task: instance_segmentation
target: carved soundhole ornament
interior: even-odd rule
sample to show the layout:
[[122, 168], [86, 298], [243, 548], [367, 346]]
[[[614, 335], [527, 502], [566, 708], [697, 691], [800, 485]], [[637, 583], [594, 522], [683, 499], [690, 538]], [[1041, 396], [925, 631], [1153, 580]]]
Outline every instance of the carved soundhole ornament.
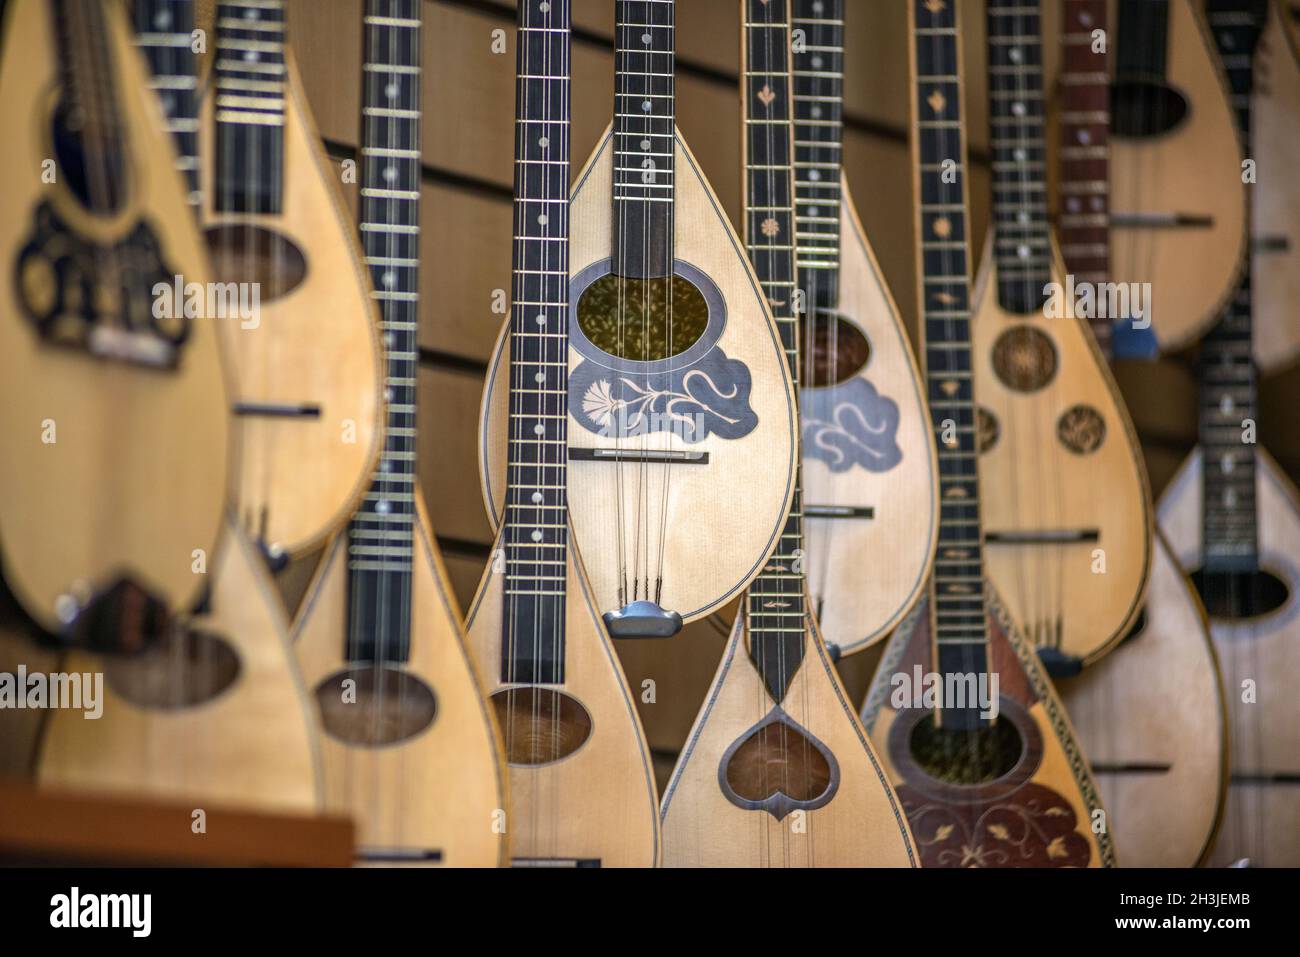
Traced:
[[1005, 386], [1014, 391], [1029, 393], [1042, 389], [1053, 379], [1057, 369], [1057, 354], [1051, 339], [1044, 333], [1030, 325], [1018, 325], [1004, 331], [994, 343], [992, 358], [995, 373]]
[[828, 804], [838, 788], [839, 774], [838, 764], [829, 750], [780, 708], [775, 708], [769, 715], [738, 738], [725, 752], [719, 766], [719, 785], [728, 800], [745, 810], [764, 810], [780, 821], [794, 809], [811, 810]]
[[983, 406], [979, 406], [976, 410], [977, 447], [980, 454], [990, 451], [995, 446], [1000, 436], [1000, 425], [995, 416]]
[[1076, 454], [1084, 455], [1094, 452], [1102, 445], [1106, 434], [1106, 424], [1100, 413], [1093, 407], [1081, 404], [1070, 408], [1060, 417], [1057, 427], [1058, 438], [1065, 447]]
[[577, 751], [590, 737], [592, 729], [591, 715], [576, 699], [555, 690], [534, 687], [519, 687], [496, 692], [491, 699], [504, 738], [507, 760], [512, 765], [539, 766], [563, 759]]
[[1074, 810], [1059, 793], [1040, 785], [1028, 782], [1013, 793], [994, 800], [952, 804], [936, 802], [905, 784], [896, 789], [917, 842], [923, 867], [1087, 867], [1091, 854], [1089, 839], [1076, 828], [1078, 822]]
[[194, 707], [209, 702], [235, 683], [241, 671], [240, 659], [234, 649], [221, 635], [187, 630], [170, 632], [146, 651], [137, 655], [105, 657], [105, 679], [117, 695], [142, 708], [170, 710]]
[[315, 690], [325, 731], [332, 737], [349, 744], [366, 747], [380, 747], [396, 744], [416, 736], [432, 724], [437, 711], [437, 703], [433, 691], [417, 677], [398, 668], [379, 666], [354, 668], [335, 673], [319, 683]]

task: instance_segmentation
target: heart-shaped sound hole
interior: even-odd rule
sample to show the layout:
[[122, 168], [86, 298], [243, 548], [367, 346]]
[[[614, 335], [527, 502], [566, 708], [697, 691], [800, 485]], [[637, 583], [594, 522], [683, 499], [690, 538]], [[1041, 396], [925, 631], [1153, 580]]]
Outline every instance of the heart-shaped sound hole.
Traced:
[[838, 764], [828, 748], [795, 722], [778, 707], [734, 742], [723, 756], [719, 770], [719, 782], [725, 795], [736, 805], [746, 809], [765, 810], [780, 821], [794, 809], [812, 810], [828, 803], [837, 789], [839, 775]]
[[496, 692], [491, 699], [503, 735], [508, 762], [515, 765], [539, 766], [563, 759], [576, 751], [590, 737], [592, 726], [590, 714], [576, 699], [555, 690], [536, 687], [518, 687]]

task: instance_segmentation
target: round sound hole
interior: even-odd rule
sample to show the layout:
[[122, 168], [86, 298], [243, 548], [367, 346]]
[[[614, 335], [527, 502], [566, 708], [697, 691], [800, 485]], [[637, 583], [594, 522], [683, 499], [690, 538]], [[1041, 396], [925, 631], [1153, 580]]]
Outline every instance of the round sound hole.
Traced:
[[931, 777], [953, 784], [976, 785], [997, 780], [1013, 770], [1024, 752], [1024, 742], [1013, 721], [1004, 716], [971, 730], [951, 729], [937, 725], [934, 713], [929, 713], [915, 724], [909, 740], [911, 755], [919, 767]]
[[105, 659], [105, 679], [116, 694], [140, 708], [172, 710], [194, 707], [215, 699], [238, 679], [241, 669], [239, 655], [222, 636], [200, 631], [173, 631], [162, 637], [145, 652], [127, 657], [110, 657]]
[[410, 739], [421, 733], [433, 723], [437, 710], [436, 698], [432, 690], [420, 679], [401, 669], [381, 666], [367, 666], [340, 671], [324, 679], [314, 690], [325, 730], [331, 737], [350, 745], [365, 747], [391, 746]]
[[258, 283], [259, 302], [264, 303], [286, 296], [305, 280], [307, 265], [304, 255], [293, 242], [273, 230], [247, 225], [222, 225], [207, 229], [205, 236], [210, 253], [215, 283]]
[[662, 360], [684, 353], [701, 338], [708, 326], [709, 306], [702, 292], [685, 277], [646, 279], [624, 278], [611, 273], [594, 280], [582, 293], [577, 308], [578, 321], [581, 331], [594, 346], [608, 354], [625, 360], [646, 362]]
[[995, 415], [983, 406], [978, 406], [976, 410], [976, 426], [978, 451], [982, 454], [989, 451], [995, 447], [1000, 436], [1000, 425]]
[[869, 341], [856, 325], [835, 314], [820, 312], [813, 318], [811, 369], [806, 373], [808, 380], [803, 384], [807, 387], [824, 387], [837, 385], [857, 375], [869, 362], [872, 350]]
[[796, 802], [810, 802], [826, 792], [832, 781], [832, 770], [820, 748], [798, 730], [783, 722], [772, 722], [762, 726], [752, 734], [734, 751], [726, 768], [726, 780], [732, 791], [743, 799], [757, 803], [765, 801], [779, 792]]
[[497, 691], [491, 699], [504, 738], [508, 762], [515, 765], [538, 766], [551, 763], [567, 757], [578, 750], [591, 735], [592, 725], [590, 714], [576, 699], [555, 690], [533, 687], [524, 687]]
[[1056, 350], [1050, 338], [1044, 333], [1030, 325], [1018, 325], [1006, 330], [999, 336], [994, 345], [992, 359], [995, 373], [1005, 386], [1014, 391], [1028, 393], [1043, 389], [1053, 378], [1058, 366]]
[[1088, 405], [1081, 404], [1073, 407], [1062, 414], [1057, 425], [1057, 437], [1067, 449], [1079, 455], [1087, 455], [1097, 450], [1103, 443], [1106, 433], [1105, 421], [1098, 410]]
[[1115, 82], [1111, 89], [1111, 131], [1116, 137], [1131, 138], [1147, 138], [1166, 134], [1180, 125], [1188, 113], [1188, 102], [1179, 92], [1163, 84], [1137, 80]]
[[1251, 572], [1210, 572], [1202, 568], [1193, 572], [1191, 577], [1210, 617], [1222, 620], [1248, 619], [1265, 616], [1276, 611], [1287, 603], [1291, 592], [1286, 582], [1264, 569]]

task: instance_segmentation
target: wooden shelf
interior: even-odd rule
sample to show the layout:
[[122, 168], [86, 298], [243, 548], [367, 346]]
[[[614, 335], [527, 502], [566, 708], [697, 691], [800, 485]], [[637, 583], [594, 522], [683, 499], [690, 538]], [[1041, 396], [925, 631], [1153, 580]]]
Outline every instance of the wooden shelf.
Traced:
[[308, 817], [206, 807], [206, 833], [196, 834], [191, 830], [193, 806], [129, 796], [40, 790], [25, 782], [0, 779], [0, 865], [239, 866], [289, 866], [350, 867], [353, 859], [353, 826], [349, 819], [333, 817]]

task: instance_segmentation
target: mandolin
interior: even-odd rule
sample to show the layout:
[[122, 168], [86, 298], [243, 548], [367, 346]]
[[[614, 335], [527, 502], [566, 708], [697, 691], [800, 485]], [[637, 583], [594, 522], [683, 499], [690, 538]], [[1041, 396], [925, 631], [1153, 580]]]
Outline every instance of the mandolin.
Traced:
[[[915, 866], [916, 856], [903, 814], [830, 661], [808, 600], [806, 579], [798, 562], [803, 543], [802, 496], [797, 475], [793, 508], [777, 547], [747, 591], [715, 677], [663, 796], [664, 861], [667, 866]], [[792, 68], [790, 7], [785, 0], [742, 0], [743, 43], [741, 96], [745, 131], [744, 217], [748, 252], [781, 330], [792, 374], [798, 382], [801, 330], [791, 291], [804, 250], [801, 237], [791, 244], [803, 205], [795, 190], [795, 170], [802, 154], [791, 119], [794, 97], [814, 95], [815, 85]], [[795, 19], [810, 28], [808, 47], [821, 50], [813, 21]], [[827, 50], [828, 69], [840, 72], [839, 56]], [[838, 4], [828, 4], [827, 19], [840, 20]]]
[[138, 651], [160, 632], [169, 613], [198, 600], [205, 580], [191, 569], [197, 556], [213, 552], [222, 522], [229, 433], [217, 324], [167, 309], [155, 290], [207, 279], [206, 262], [158, 106], [116, 6], [97, 0], [18, 1], [7, 9], [5, 54], [0, 68], [7, 136], [0, 160], [5, 187], [0, 193], [0, 349], [6, 357], [6, 374], [0, 378], [0, 431], [6, 445], [0, 460], [0, 528], [8, 586], [40, 629], [79, 644]]
[[430, 528], [416, 476], [417, 349], [421, 164], [421, 0], [369, 0], [364, 4], [360, 229], [365, 256], [378, 292], [387, 363], [385, 382], [387, 409], [381, 456], [369, 489], [346, 531], [330, 541], [295, 625], [296, 652], [322, 724], [325, 808], [350, 815], [357, 823], [360, 864], [495, 866], [504, 862], [506, 797], [498, 731], [479, 687], [460, 626], [460, 614]]
[[[737, 236], [674, 123], [675, 6], [672, 0], [617, 0], [615, 119], [579, 177], [572, 196], [573, 221], [568, 366], [571, 523], [589, 569], [595, 601], [615, 637], [662, 637], [734, 600], [756, 574], [779, 538], [792, 493], [796, 450], [795, 401], [778, 331]], [[507, 437], [510, 433], [507, 347], [517, 340], [503, 331], [485, 386], [480, 464], [488, 512], [500, 517], [506, 504]]]
[[[512, 313], [508, 362], [510, 433], [505, 519], [467, 618], [466, 629], [480, 677], [502, 730], [509, 769], [511, 855], [515, 866], [653, 866], [659, 862], [660, 842], [657, 796], [651, 759], [637, 711], [579, 555], [567, 502], [568, 422], [569, 234], [571, 25], [569, 0], [523, 0], [518, 6]], [[619, 45], [631, 38], [623, 27]]]
[[[1224, 821], [1210, 862], [1214, 865], [1295, 866], [1300, 863], [1300, 707], [1289, 678], [1300, 665], [1300, 606], [1295, 593], [1300, 583], [1300, 494], [1256, 439], [1257, 385], [1253, 357], [1253, 268], [1248, 264], [1229, 309], [1201, 343], [1199, 359], [1200, 397], [1199, 445], [1162, 496], [1159, 513], [1175, 555], [1188, 570], [1208, 611], [1227, 696], [1231, 771]], [[1268, 11], [1261, 0], [1215, 0], [1207, 3], [1208, 19], [1225, 58], [1240, 130], [1249, 151], [1253, 141], [1253, 60]]]
[[[833, 656], [858, 651], [885, 637], [920, 597], [933, 559], [937, 526], [937, 470], [919, 371], [902, 321], [859, 220], [843, 170], [844, 0], [793, 0], [793, 25], [808, 41], [793, 52], [797, 81], [794, 99], [798, 267], [798, 287], [805, 301], [801, 412], [806, 567], [810, 602]], [[861, 555], [890, 555], [862, 575]], [[775, 315], [788, 290], [771, 302]], [[765, 209], [752, 212], [766, 222]]]
[[1034, 652], [985, 576], [980, 487], [984, 481], [976, 462], [976, 410], [970, 373], [972, 356], [969, 304], [967, 209], [960, 33], [956, 5], [928, 0], [911, 0], [912, 145], [916, 176], [919, 298], [925, 335], [924, 357], [933, 427], [938, 441], [941, 509], [938, 552], [926, 599], [903, 621], [886, 647], [863, 708], [863, 720], [904, 808], [923, 867], [1111, 866], [1115, 851], [1096, 787], [1065, 712]]
[[[382, 415], [381, 352], [375, 329], [370, 285], [335, 178], [339, 175], [325, 159], [286, 40], [286, 0], [232, 0], [217, 3], [215, 73], [202, 113], [205, 234], [216, 280], [249, 301], [222, 341], [234, 373], [234, 409], [239, 456], [232, 473], [232, 494], [242, 526], [260, 543], [276, 568], [343, 526], [359, 502], [378, 457]], [[377, 286], [374, 297], [392, 292]]]
[[[89, 790], [139, 792], [269, 810], [313, 812], [319, 804], [319, 763], [315, 723], [293, 659], [284, 612], [263, 560], [238, 528], [228, 521], [208, 575], [209, 588], [195, 614], [173, 620], [156, 645], [143, 653], [95, 659], [80, 653], [68, 655], [61, 666], [72, 673], [103, 671], [107, 684], [101, 718], [87, 722], [75, 711], [51, 710], [42, 739], [36, 773], [42, 783]], [[188, 181], [190, 206], [198, 207], [198, 169], [192, 147], [196, 128], [195, 55], [190, 44], [193, 4], [168, 0], [135, 0], [132, 10], [137, 44], [145, 53], [176, 148], [177, 168]]]
[[[988, 572], [1018, 623], [1054, 672], [1066, 673], [1099, 659], [1119, 641], [1136, 619], [1146, 589], [1153, 537], [1151, 500], [1144, 462], [1129, 416], [1106, 364], [1088, 330], [1085, 287], [1069, 277], [1059, 259], [1048, 215], [1042, 56], [1038, 3], [992, 0], [988, 5], [989, 106], [993, 157], [991, 231], [975, 286], [973, 369], [978, 384], [976, 422]], [[922, 249], [932, 254], [964, 239], [943, 234], [943, 223]], [[959, 426], [954, 422], [939, 438], [955, 444]]]
[[58, 669], [69, 674], [103, 673], [102, 717], [86, 721], [80, 711], [62, 709], [49, 712], [37, 762], [37, 780], [44, 786], [127, 793], [207, 801], [220, 806], [309, 814], [320, 810], [320, 757], [315, 719], [288, 640], [289, 625], [259, 551], [233, 522], [227, 522], [210, 573], [211, 589], [207, 602], [194, 614], [174, 622], [152, 648], [138, 654], [97, 657], [78, 651], [65, 656]]
[[[1295, 320], [1294, 303], [1300, 294], [1300, 239], [1296, 224], [1300, 222], [1300, 193], [1290, 176], [1263, 176], [1250, 186], [1252, 235], [1251, 252], [1255, 266], [1252, 276], [1253, 339], [1256, 365], [1266, 373], [1291, 365], [1300, 355], [1300, 323]], [[1296, 144], [1300, 137], [1300, 48], [1285, 22], [1288, 12], [1285, 5], [1270, 2], [1255, 56], [1255, 76], [1252, 97], [1252, 154], [1258, 170], [1290, 170]]]
[[[1218, 666], [1205, 615], [1193, 588], [1157, 531], [1146, 601], [1136, 623], [1111, 654], [1072, 677], [1058, 677], [1056, 685], [1074, 724], [1111, 817], [1112, 830], [1129, 866], [1195, 866], [1207, 857], [1222, 813], [1227, 771], [1226, 714]], [[1061, 124], [1062, 158], [1056, 184], [1060, 200], [1081, 196], [1108, 197], [1108, 53], [1092, 49], [1090, 30], [1107, 26], [1107, 0], [1066, 0], [1060, 110], [1071, 119]], [[1088, 251], [1066, 262], [1079, 283], [1101, 283], [1109, 280], [1108, 230], [1096, 228], [1087, 214], [1064, 214], [1057, 220], [1063, 248]], [[1112, 330], [1110, 318], [1095, 316], [1089, 320], [1101, 352], [1109, 358]], [[1083, 155], [1076, 150], [1081, 142], [1094, 148]]]
[[[1247, 239], [1242, 161], [1223, 75], [1216, 62], [1199, 0], [1143, 0], [1116, 4], [1116, 16], [1106, 42], [1114, 46], [1115, 58], [1110, 96], [1110, 255], [1113, 281], [1149, 283], [1150, 296], [1140, 319], [1124, 322], [1116, 342], [1116, 355], [1149, 357], [1191, 344], [1212, 324], [1232, 294]], [[1100, 214], [1091, 197], [1080, 196], [1061, 211]], [[1091, 44], [1096, 26], [1085, 25]], [[1073, 262], [1076, 250], [1064, 250]]]

